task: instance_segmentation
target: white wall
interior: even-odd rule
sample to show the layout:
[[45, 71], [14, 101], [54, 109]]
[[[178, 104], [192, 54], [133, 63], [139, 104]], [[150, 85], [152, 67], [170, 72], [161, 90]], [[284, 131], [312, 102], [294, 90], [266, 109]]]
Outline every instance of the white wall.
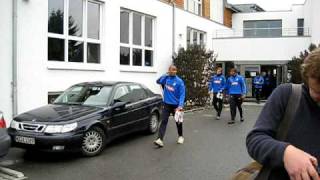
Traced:
[[0, 10], [1, 14], [0, 19], [0, 40], [1, 38], [0, 45], [0, 100], [0, 111], [3, 111], [7, 123], [9, 123], [9, 119], [13, 118], [12, 117], [11, 89], [12, 73], [12, 18], [12, 0], [1, 0], [0, 3]]
[[221, 29], [228, 30], [229, 28], [202, 17], [196, 16], [194, 14], [184, 11], [180, 9], [177, 9], [176, 14], [176, 52], [180, 46], [186, 48], [187, 31], [187, 27], [190, 27], [201, 31], [206, 32], [207, 38], [206, 42], [206, 46], [208, 49], [212, 49], [212, 43], [211, 39], [213, 38], [212, 33], [215, 29]]
[[306, 1], [311, 1], [310, 3], [312, 8], [311, 9], [310, 14], [311, 12], [311, 23], [312, 27], [311, 31], [312, 35], [312, 42], [316, 44], [319, 44], [320, 42], [320, 24], [319, 15], [320, 1], [318, 0], [308, 0]]
[[[286, 11], [270, 11], [266, 12], [246, 13], [234, 13], [233, 16], [233, 29], [238, 32], [239, 31], [243, 32], [242, 31], [243, 27], [243, 21], [250, 20], [277, 20], [281, 19], [282, 21], [282, 28], [284, 28], [284, 30], [282, 31], [286, 31], [286, 28], [292, 28], [293, 31], [297, 31], [293, 29], [298, 27], [297, 26], [297, 19], [300, 18], [305, 18], [305, 28], [310, 28], [310, 23], [307, 18], [304, 6], [302, 4], [300, 5], [294, 5], [292, 6], [292, 10]], [[283, 32], [283, 35], [287, 33]]]
[[310, 37], [289, 37], [285, 38], [240, 38], [218, 39], [214, 40], [213, 48], [218, 54], [218, 61], [257, 61], [258, 65], [260, 61], [270, 61], [271, 64], [273, 60], [274, 61], [284, 61], [291, 60], [293, 56], [298, 56], [300, 51], [301, 51], [310, 45]]
[[210, 15], [211, 19], [218, 22], [223, 24], [223, 20], [224, 12], [223, 1], [225, 0], [211, 0], [210, 5]]

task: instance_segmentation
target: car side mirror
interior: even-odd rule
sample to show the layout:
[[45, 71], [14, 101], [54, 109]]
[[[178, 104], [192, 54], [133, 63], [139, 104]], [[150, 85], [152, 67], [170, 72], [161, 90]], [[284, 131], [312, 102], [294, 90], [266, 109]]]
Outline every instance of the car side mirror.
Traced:
[[120, 111], [120, 110], [124, 109], [127, 103], [128, 102], [121, 102], [117, 101], [119, 102], [115, 102], [112, 107], [112, 109], [116, 111]]

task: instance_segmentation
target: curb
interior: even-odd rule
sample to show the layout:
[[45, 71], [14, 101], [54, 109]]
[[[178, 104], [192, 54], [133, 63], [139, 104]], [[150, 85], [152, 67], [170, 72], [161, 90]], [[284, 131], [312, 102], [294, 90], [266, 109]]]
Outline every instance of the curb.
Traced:
[[0, 177], [3, 177], [10, 180], [21, 180], [26, 179], [26, 178], [23, 173], [13, 170], [12, 170], [8, 168], [0, 167]]

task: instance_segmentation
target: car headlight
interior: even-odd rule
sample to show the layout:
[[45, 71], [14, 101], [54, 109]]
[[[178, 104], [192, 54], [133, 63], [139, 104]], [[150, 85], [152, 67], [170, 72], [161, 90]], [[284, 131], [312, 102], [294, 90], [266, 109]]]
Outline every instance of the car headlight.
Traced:
[[44, 132], [47, 133], [65, 133], [70, 132], [77, 128], [77, 123], [71, 123], [73, 124], [59, 125], [48, 125], [46, 128]]
[[10, 126], [12, 128], [17, 130], [21, 129], [19, 127], [19, 123], [17, 121], [13, 120], [12, 119]]

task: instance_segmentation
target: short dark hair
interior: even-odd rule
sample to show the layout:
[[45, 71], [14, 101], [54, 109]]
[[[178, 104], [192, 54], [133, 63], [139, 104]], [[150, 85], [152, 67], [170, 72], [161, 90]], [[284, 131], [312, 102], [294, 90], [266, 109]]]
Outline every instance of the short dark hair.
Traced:
[[237, 73], [238, 72], [236, 68], [231, 68], [229, 72], [233, 72]]
[[301, 72], [303, 81], [307, 84], [309, 78], [313, 78], [320, 82], [320, 48], [317, 48], [308, 55], [304, 61], [303, 65], [302, 63], [302, 68]]

